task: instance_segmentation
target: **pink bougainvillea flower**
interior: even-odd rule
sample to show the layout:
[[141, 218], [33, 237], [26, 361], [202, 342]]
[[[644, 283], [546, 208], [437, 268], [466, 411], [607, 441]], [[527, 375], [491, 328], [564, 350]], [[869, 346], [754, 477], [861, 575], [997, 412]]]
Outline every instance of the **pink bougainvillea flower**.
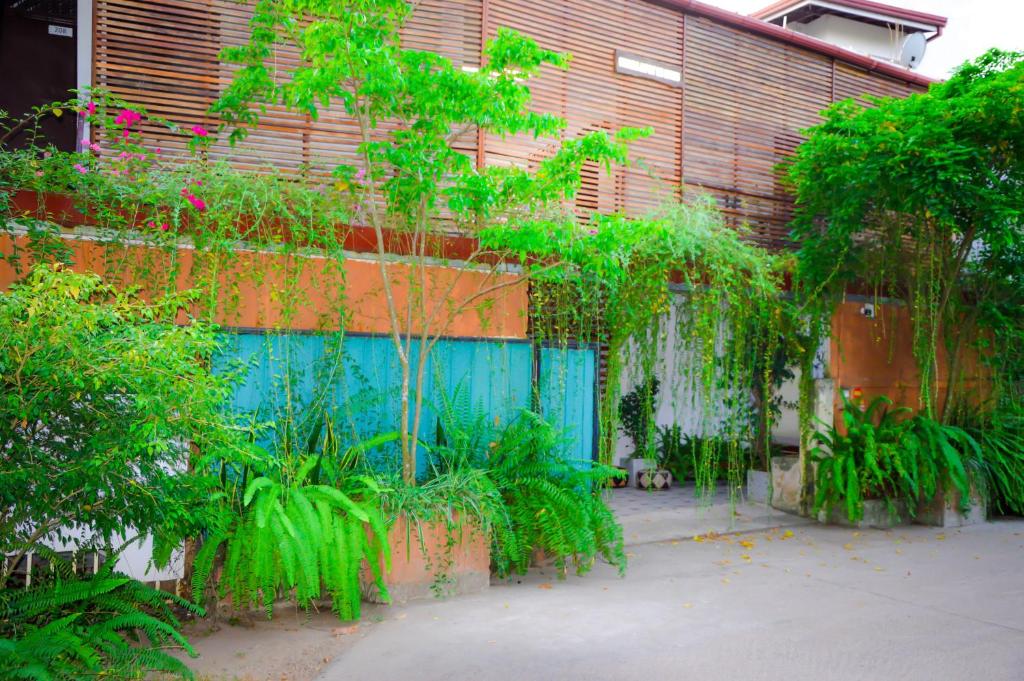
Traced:
[[84, 147], [88, 147], [91, 143], [91, 141], [88, 137], [84, 137], [81, 141], [81, 145]]
[[193, 206], [197, 211], [202, 212], [206, 210], [206, 205], [204, 201], [190, 194], [187, 199]]
[[155, 227], [155, 223], [153, 220], [149, 220], [146, 224], [147, 226], [152, 228]]
[[190, 194], [187, 188], [188, 187], [183, 187], [180, 192], [181, 197], [188, 197]]
[[73, 167], [76, 171], [82, 174], [84, 174], [88, 173], [88, 169], [80, 163], [76, 163]]
[[96, 106], [95, 102], [91, 101], [87, 104], [86, 108], [87, 112], [91, 115], [96, 113]]
[[206, 137], [210, 134], [203, 126], [199, 125], [195, 125], [190, 128], [193, 134], [198, 137]]
[[159, 154], [160, 154], [162, 150], [161, 149], [160, 147], [156, 147], [154, 150], [154, 153]]
[[361, 168], [360, 168], [355, 175], [354, 178], [355, 181], [362, 181], [365, 177], [365, 169]]
[[162, 223], [160, 227], [161, 231], [168, 231], [170, 227], [168, 223]]
[[100, 153], [101, 149], [100, 145], [96, 143], [93, 143], [89, 145], [89, 149], [95, 153]]
[[122, 109], [121, 111], [115, 119], [116, 124], [125, 126], [127, 128], [140, 121], [142, 118], [140, 114], [129, 109]]

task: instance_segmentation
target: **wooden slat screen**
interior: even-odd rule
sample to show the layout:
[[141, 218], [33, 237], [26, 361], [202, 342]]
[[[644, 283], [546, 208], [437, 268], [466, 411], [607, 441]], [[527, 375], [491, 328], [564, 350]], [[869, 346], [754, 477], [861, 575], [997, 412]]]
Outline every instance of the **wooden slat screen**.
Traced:
[[684, 179], [688, 192], [707, 192], [713, 196], [732, 221], [750, 226], [753, 240], [772, 247], [785, 243], [791, 211], [791, 200], [780, 187], [777, 166], [800, 142], [799, 130], [816, 123], [819, 111], [830, 103], [831, 64], [828, 58], [689, 14], [686, 19], [686, 59], [684, 75]]
[[[626, 126], [654, 127], [654, 135], [634, 144], [634, 153], [645, 165], [618, 171], [610, 178], [602, 168], [599, 173], [588, 172], [576, 205], [582, 209], [623, 210], [637, 216], [656, 206], [664, 195], [671, 193], [680, 180], [680, 127], [681, 89], [663, 83], [615, 73], [615, 49], [620, 49], [670, 65], [682, 63], [682, 16], [677, 12], [638, 0], [555, 1], [539, 3], [526, 0], [485, 0], [488, 4], [486, 32], [490, 37], [500, 26], [515, 29], [535, 39], [542, 47], [573, 54], [569, 71], [548, 68], [531, 86], [535, 110], [563, 116], [567, 121], [566, 138], [595, 130], [614, 131]], [[552, 152], [552, 141], [520, 136], [508, 139], [489, 137], [486, 144], [486, 163], [527, 167]]]
[[[601, 169], [587, 167], [576, 209], [645, 213], [682, 185], [686, 193], [709, 192], [734, 223], [750, 225], [753, 240], [771, 247], [785, 246], [793, 203], [780, 184], [776, 168], [801, 142], [800, 130], [816, 123], [819, 111], [831, 101], [866, 94], [903, 96], [917, 89], [897, 79], [866, 72], [821, 54], [643, 0], [419, 0], [402, 37], [406, 47], [441, 52], [459, 66], [478, 67], [482, 41], [504, 26], [519, 30], [548, 48], [573, 53], [571, 70], [546, 69], [532, 85], [535, 110], [561, 115], [568, 121], [567, 138], [593, 130], [614, 131], [625, 126], [654, 127], [654, 135], [633, 145], [639, 164], [609, 176]], [[205, 112], [231, 77], [231, 68], [217, 58], [221, 46], [241, 44], [247, 38], [250, 9], [229, 0], [95, 0], [95, 83], [178, 123], [216, 125]], [[357, 143], [355, 124], [334, 108], [315, 120], [274, 108], [239, 150], [220, 144], [211, 151], [242, 166], [272, 165], [288, 172], [305, 165], [322, 168], [353, 158]], [[474, 130], [459, 139], [459, 149], [485, 163], [531, 167], [553, 152], [556, 142], [521, 136], [505, 139], [490, 135], [482, 142]], [[616, 49], [683, 68], [683, 88], [615, 72]], [[170, 152], [183, 150], [189, 136], [152, 131], [158, 143]], [[276, 57], [283, 66], [295, 62], [296, 53], [283, 48]]]
[[[150, 113], [188, 127], [199, 122], [211, 128], [217, 124], [205, 112], [230, 81], [233, 67], [220, 61], [218, 54], [223, 46], [244, 44], [249, 34], [250, 7], [227, 0], [95, 0], [95, 84], [128, 101], [145, 106]], [[269, 165], [291, 172], [304, 165], [319, 169], [354, 160], [358, 138], [355, 123], [334, 106], [315, 120], [271, 106], [262, 118], [260, 128], [251, 133], [243, 145], [233, 149], [222, 143], [210, 149], [213, 157], [227, 157], [240, 166], [256, 167]], [[478, 66], [481, 41], [481, 0], [421, 0], [403, 33], [403, 42], [410, 48], [436, 51], [452, 59], [459, 66]], [[184, 151], [189, 135], [175, 135], [153, 125], [147, 129], [148, 136], [170, 153]], [[276, 56], [279, 64], [286, 67], [297, 62], [297, 52], [282, 47]], [[459, 142], [459, 149], [476, 156], [477, 135], [466, 134]]]

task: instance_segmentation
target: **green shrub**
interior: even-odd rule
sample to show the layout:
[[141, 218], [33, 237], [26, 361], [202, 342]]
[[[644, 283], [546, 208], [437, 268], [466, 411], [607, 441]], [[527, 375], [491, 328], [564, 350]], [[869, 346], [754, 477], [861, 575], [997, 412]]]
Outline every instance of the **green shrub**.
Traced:
[[659, 466], [670, 471], [677, 482], [681, 483], [693, 478], [696, 470], [699, 453], [699, 442], [695, 448], [695, 440], [688, 435], [684, 435], [679, 424], [669, 426], [658, 426], [657, 431], [657, 460]]
[[[0, 294], [0, 475], [0, 555], [12, 556], [0, 569], [0, 588], [7, 587], [13, 569], [27, 552], [43, 555], [56, 567], [61, 563], [48, 547], [61, 542], [78, 551], [104, 549], [138, 535], [154, 537], [156, 564], [163, 565], [183, 540], [206, 527], [212, 516], [210, 500], [217, 488], [213, 477], [189, 469], [204, 470], [203, 457], [233, 456], [243, 445], [224, 408], [231, 389], [230, 377], [212, 375], [207, 367], [218, 344], [212, 327], [197, 323], [174, 325], [177, 314], [189, 301], [188, 295], [157, 297], [147, 303], [131, 292], [116, 291], [94, 275], [78, 274], [59, 266], [39, 265], [21, 282]], [[112, 572], [114, 557], [97, 578], [74, 579], [66, 568], [55, 582], [23, 591], [3, 590], [0, 651], [5, 678], [79, 679], [102, 670], [138, 677], [148, 668], [185, 673], [185, 667], [160, 651], [167, 646], [187, 646], [165, 601], [186, 604]]]
[[987, 410], [978, 409], [969, 414], [959, 415], [963, 428], [978, 442], [979, 454], [971, 462], [979, 474], [991, 508], [997, 512], [1024, 515], [1024, 409], [1015, 401]]
[[840, 506], [851, 521], [862, 520], [865, 499], [883, 500], [893, 514], [899, 501], [905, 504], [912, 515], [919, 499], [932, 497], [942, 486], [951, 484], [960, 491], [963, 505], [969, 505], [971, 480], [964, 462], [978, 455], [978, 445], [968, 433], [958, 427], [941, 424], [921, 414], [911, 417], [912, 411], [907, 408], [890, 409], [892, 402], [888, 397], [878, 396], [863, 411], [860, 405], [844, 397], [843, 421], [845, 433], [832, 426], [813, 435], [812, 460], [817, 463], [815, 512]]

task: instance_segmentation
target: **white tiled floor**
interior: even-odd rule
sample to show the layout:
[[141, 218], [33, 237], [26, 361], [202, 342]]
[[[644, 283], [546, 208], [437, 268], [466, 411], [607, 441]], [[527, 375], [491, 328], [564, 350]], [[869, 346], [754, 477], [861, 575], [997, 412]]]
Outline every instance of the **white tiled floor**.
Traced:
[[612, 499], [610, 505], [617, 515], [621, 517], [664, 511], [673, 511], [683, 509], [696, 509], [710, 506], [725, 505], [729, 503], [727, 486], [721, 484], [710, 498], [698, 498], [693, 483], [683, 486], [674, 485], [667, 490], [659, 491], [651, 491], [630, 487], [611, 490]]
[[691, 483], [685, 486], [674, 486], [667, 490], [654, 492], [631, 488], [609, 490], [611, 507], [622, 527], [625, 540], [628, 545], [689, 538], [697, 535], [711, 533], [726, 533], [805, 525], [811, 521], [804, 518], [740, 499], [731, 505], [726, 485], [720, 485], [710, 498], [698, 498]]

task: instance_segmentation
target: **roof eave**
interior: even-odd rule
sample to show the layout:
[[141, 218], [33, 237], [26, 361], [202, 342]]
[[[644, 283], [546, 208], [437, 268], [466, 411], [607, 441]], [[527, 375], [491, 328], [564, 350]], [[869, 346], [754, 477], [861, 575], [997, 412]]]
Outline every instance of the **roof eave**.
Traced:
[[938, 81], [888, 62], [884, 62], [812, 37], [757, 19], [725, 10], [698, 0], [653, 0], [659, 4], [713, 19], [719, 22], [804, 48], [845, 62], [858, 67], [912, 84], [927, 87]]

